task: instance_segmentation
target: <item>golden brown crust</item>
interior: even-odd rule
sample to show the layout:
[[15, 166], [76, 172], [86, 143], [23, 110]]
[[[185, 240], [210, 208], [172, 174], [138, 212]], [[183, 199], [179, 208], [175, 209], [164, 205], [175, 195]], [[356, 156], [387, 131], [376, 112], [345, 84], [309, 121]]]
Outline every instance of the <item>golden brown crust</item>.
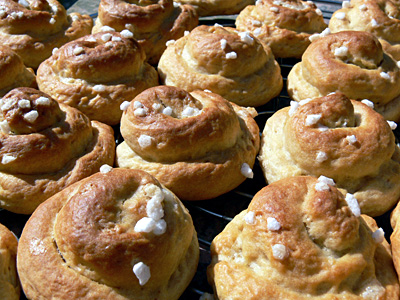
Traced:
[[[266, 178], [270, 183], [286, 177], [301, 175], [326, 176], [334, 179], [337, 185], [356, 197], [364, 214], [376, 216], [384, 213], [397, 203], [400, 197], [400, 149], [395, 143], [395, 138], [391, 129], [382, 116], [366, 105], [357, 101], [351, 101], [342, 94], [337, 93], [314, 99], [291, 112], [289, 107], [281, 109], [268, 119], [263, 132], [259, 158]], [[316, 118], [316, 122], [311, 122], [311, 118]]]
[[0, 206], [13, 212], [29, 214], [42, 202], [60, 190], [73, 183], [98, 171], [103, 164], [113, 165], [115, 149], [113, 130], [108, 126], [98, 122], [90, 120], [80, 112], [74, 108], [58, 103], [46, 94], [30, 88], [18, 88], [11, 91], [2, 98], [1, 103], [2, 110], [0, 140], [2, 146], [0, 153], [1, 160], [0, 169]]
[[246, 34], [242, 35], [232, 28], [202, 25], [196, 28], [189, 34], [168, 47], [161, 57], [158, 68], [161, 79], [164, 84], [178, 87], [190, 92], [196, 90], [209, 90], [220, 95], [230, 101], [242, 106], [259, 106], [266, 103], [280, 93], [283, 84], [280, 68], [269, 47], [265, 47], [253, 36]]
[[135, 0], [131, 1], [117, 0], [102, 0], [99, 6], [98, 17], [92, 32], [95, 33], [101, 31], [103, 26], [108, 26], [118, 31], [128, 29], [134, 34], [134, 38], [141, 44], [146, 54], [147, 59], [151, 64], [156, 65], [161, 55], [166, 48], [167, 41], [171, 40], [175, 40], [183, 36], [185, 31], [189, 31], [198, 25], [198, 16], [194, 8], [189, 5], [182, 5], [175, 8], [172, 0]]
[[0, 224], [0, 288], [0, 294], [2, 300], [16, 300], [20, 299], [20, 285], [17, 273], [16, 264], [17, 251], [18, 241], [15, 235], [7, 228], [4, 225]]
[[126, 38], [124, 34], [113, 32], [103, 32], [86, 36], [66, 44], [59, 49], [48, 59], [41, 64], [37, 72], [37, 78], [39, 89], [50, 95], [59, 102], [77, 108], [90, 118], [111, 125], [119, 124], [122, 114], [120, 104], [125, 101], [131, 101], [134, 97], [147, 88], [158, 85], [158, 75], [156, 70], [145, 61], [145, 55], [141, 46], [132, 38]]
[[[60, 192], [38, 207], [25, 226], [21, 236], [18, 257], [18, 270], [23, 288], [29, 299], [113, 299], [117, 300], [130, 299], [152, 299], [169, 300], [178, 299], [191, 280], [196, 270], [199, 254], [197, 236], [190, 215], [178, 198], [162, 186], [151, 175], [139, 170], [114, 169], [106, 173], [99, 173], [82, 180]], [[158, 220], [166, 226], [164, 232], [141, 232], [136, 225], [144, 218], [153, 218], [149, 206], [157, 200], [163, 215]], [[151, 269], [149, 281], [140, 283], [132, 269], [138, 263], [143, 263]]]
[[304, 53], [302, 60], [293, 67], [288, 76], [288, 92], [292, 99], [298, 101], [304, 99], [324, 96], [332, 92], [342, 92], [352, 99], [357, 100], [367, 99], [374, 102], [376, 110], [388, 120], [396, 121], [400, 120], [400, 70], [394, 59], [383, 51], [378, 39], [369, 33], [357, 31], [343, 31], [320, 38], [311, 44]]
[[19, 87], [28, 87], [37, 88], [36, 77], [33, 70], [30, 68], [26, 68], [20, 56], [13, 51], [7, 46], [0, 46], [0, 95], [1, 97], [14, 88]]
[[[242, 108], [229, 102], [216, 94], [200, 91], [195, 91], [190, 94], [176, 87], [160, 86], [145, 91], [137, 96], [124, 113], [121, 122], [121, 133], [125, 141], [117, 147], [116, 163], [118, 167], [143, 169], [153, 175], [163, 184], [173, 191], [182, 200], [200, 200], [213, 198], [231, 190], [247, 179], [241, 172], [241, 167], [245, 163], [252, 167], [259, 148], [259, 129], [254, 119], [255, 109]], [[170, 110], [172, 115], [166, 115], [166, 110]], [[145, 114], [139, 114], [140, 110], [144, 110]]]
[[262, 42], [271, 47], [273, 53], [275, 57], [293, 57], [300, 58], [303, 53], [310, 43], [309, 37], [313, 34], [322, 32], [327, 26], [324, 21], [321, 10], [317, 9], [315, 4], [309, 1], [289, 0], [263, 0], [254, 5], [248, 5], [238, 16], [235, 23], [238, 30], [251, 32]]
[[394, 49], [390, 51], [390, 47], [387, 48], [388, 52], [395, 54], [397, 60], [400, 59], [398, 47], [400, 49], [400, 12], [399, 5], [396, 1], [384, 0], [366, 1], [368, 0], [352, 0], [349, 5], [334, 12], [329, 22], [329, 27], [332, 33], [343, 31], [364, 31], [369, 32], [386, 41], [394, 47]]
[[0, 0], [0, 43], [9, 47], [21, 56], [26, 66], [34, 68], [37, 68], [42, 61], [51, 56], [52, 50], [70, 41], [90, 33], [93, 25], [93, 22], [90, 16], [77, 13], [72, 13], [68, 16], [64, 7], [56, 0], [44, 0], [32, 1], [30, 0], [24, 1], [29, 5], [26, 7], [12, 0]]
[[237, 14], [248, 5], [254, 4], [255, 0], [232, 0], [228, 1], [224, 0], [174, 0], [174, 2], [180, 4], [180, 5], [184, 4], [188, 4], [193, 6], [196, 10], [199, 16], [228, 15]]
[[[343, 195], [333, 185], [321, 191], [316, 188], [318, 179], [306, 176], [287, 178], [271, 184], [260, 191], [255, 195], [248, 208], [237, 216], [233, 220], [214, 240], [211, 247], [212, 262], [208, 269], [209, 281], [213, 284], [218, 300], [230, 299], [234, 300], [245, 299], [259, 300], [276, 299], [399, 299], [399, 287], [390, 253], [390, 248], [386, 241], [381, 244], [376, 243], [371, 234], [376, 228], [373, 219], [365, 216], [366, 221], [353, 215], [346, 203]], [[272, 227], [268, 218], [275, 218], [281, 227]], [[253, 214], [254, 218], [250, 218], [248, 213]], [[374, 225], [372, 229], [368, 224]]]

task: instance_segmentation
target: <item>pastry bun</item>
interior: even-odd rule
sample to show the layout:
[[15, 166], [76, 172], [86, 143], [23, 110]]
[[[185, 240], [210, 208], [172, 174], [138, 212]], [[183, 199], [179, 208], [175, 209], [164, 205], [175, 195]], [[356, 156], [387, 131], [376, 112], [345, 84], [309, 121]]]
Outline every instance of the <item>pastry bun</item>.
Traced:
[[374, 220], [368, 216], [356, 217], [338, 189], [322, 179], [305, 176], [287, 178], [273, 183], [259, 191], [252, 200], [248, 208], [234, 218], [213, 241], [211, 247], [212, 262], [208, 269], [208, 277], [219, 300], [264, 299], [276, 300], [281, 299], [293, 300], [320, 299], [399, 299], [399, 284], [390, 253], [390, 247], [378, 229]]
[[376, 37], [370, 33], [358, 31], [343, 31], [319, 38], [310, 45], [305, 52], [301, 61], [294, 66], [289, 73], [287, 82], [288, 92], [291, 98], [298, 101], [308, 98], [321, 97], [333, 92], [342, 92], [350, 98], [356, 100], [368, 99], [374, 103], [374, 108], [388, 120], [400, 121], [400, 68], [392, 57], [383, 51], [380, 43]]
[[75, 39], [90, 33], [93, 25], [93, 21], [89, 15], [82, 15], [78, 13], [67, 14], [65, 8], [56, 0], [27, 0], [23, 1], [1, 0], [0, 3], [0, 43], [9, 47], [19, 55], [20, 55], [25, 65], [36, 69], [42, 61], [50, 57], [53, 49]]
[[0, 207], [17, 213], [28, 214], [32, 213], [39, 204], [62, 189], [73, 183], [98, 171], [101, 165], [107, 163], [112, 165], [115, 151], [115, 144], [112, 128], [96, 121], [91, 121], [77, 109], [58, 103], [48, 95], [32, 88], [16, 88], [9, 92], [1, 99], [0, 132], [0, 142], [2, 146], [0, 150]]
[[54, 52], [52, 56], [41, 64], [37, 72], [37, 78], [39, 89], [50, 95], [59, 102], [77, 108], [90, 118], [111, 125], [119, 124], [122, 114], [120, 106], [123, 101], [131, 101], [137, 94], [150, 87], [158, 85], [158, 73], [152, 66], [145, 62], [145, 54], [141, 46], [132, 38], [132, 34], [126, 30], [121, 33], [115, 32], [103, 32], [83, 37], [66, 44]]
[[9, 47], [5, 46], [0, 46], [0, 97], [4, 96], [8, 92], [14, 88], [19, 87], [28, 87], [37, 88], [36, 77], [34, 71], [30, 68], [26, 68], [20, 56], [13, 51]]
[[167, 86], [158, 86], [147, 90], [137, 96], [130, 104], [121, 119], [121, 133], [125, 141], [117, 146], [116, 165], [123, 168], [142, 169], [153, 175], [163, 184], [170, 189], [182, 200], [201, 200], [214, 198], [233, 189], [243, 182], [250, 175], [259, 147], [259, 129], [254, 119], [256, 112], [254, 108], [243, 108], [231, 103], [220, 96], [209, 92], [197, 91], [190, 93], [178, 88]]
[[145, 51], [148, 62], [153, 65], [157, 64], [161, 55], [166, 48], [166, 43], [170, 40], [175, 40], [183, 36], [185, 31], [189, 31], [198, 25], [198, 16], [194, 8], [190, 5], [182, 5], [174, 6], [173, 0], [134, 0], [130, 1], [122, 0], [101, 0], [99, 6], [97, 18], [92, 32], [94, 33], [111, 28], [117, 31], [129, 30], [134, 34], [134, 38], [139, 42]]
[[324, 21], [322, 13], [313, 2], [309, 1], [291, 0], [261, 0], [255, 5], [250, 5], [241, 11], [237, 18], [235, 23], [238, 30], [251, 32], [262, 42], [271, 47], [274, 56], [284, 58], [291, 57], [300, 58], [310, 43], [309, 39], [312, 34], [322, 32], [327, 26]]
[[137, 170], [103, 168], [102, 171], [80, 181], [58, 193], [40, 205], [27, 222], [21, 235], [18, 253], [18, 269], [23, 289], [28, 299], [84, 299], [89, 300], [100, 299], [125, 300], [142, 299], [177, 300], [190, 282], [196, 271], [199, 255], [197, 236], [190, 215], [178, 198], [147, 173]]
[[266, 179], [270, 183], [286, 177], [301, 175], [326, 176], [332, 178], [338, 186], [353, 194], [359, 203], [362, 213], [374, 216], [380, 215], [387, 211], [397, 203], [400, 198], [400, 150], [395, 141], [395, 137], [389, 125], [382, 116], [360, 101], [349, 100], [344, 94], [336, 93], [323, 97], [314, 99], [299, 106], [296, 102], [292, 108], [287, 107], [278, 111], [268, 119], [263, 131], [259, 158]]
[[329, 22], [329, 27], [332, 33], [343, 31], [365, 31], [373, 34], [380, 39], [384, 40], [386, 51], [394, 56], [396, 60], [400, 60], [400, 6], [396, 1], [386, 0], [376, 0], [372, 1], [360, 0], [352, 0], [340, 9], [334, 12]]
[[0, 289], [1, 300], [20, 300], [20, 285], [16, 266], [16, 262], [18, 241], [16, 237], [8, 228], [1, 224], [0, 225]]
[[196, 10], [199, 16], [205, 16], [226, 15], [230, 15], [237, 14], [248, 5], [254, 4], [255, 0], [232, 0], [228, 1], [224, 0], [174, 0], [174, 2], [180, 5], [184, 4], [188, 4], [193, 6]]
[[220, 95], [230, 101], [242, 106], [261, 106], [279, 94], [282, 88], [283, 82], [279, 66], [274, 57], [269, 47], [264, 47], [253, 35], [246, 33], [240, 33], [232, 28], [217, 26], [209, 26], [203, 25], [194, 29], [191, 33], [168, 46], [161, 58], [158, 66], [158, 70], [162, 82], [167, 85], [176, 86], [190, 92], [196, 90], [209, 90]]

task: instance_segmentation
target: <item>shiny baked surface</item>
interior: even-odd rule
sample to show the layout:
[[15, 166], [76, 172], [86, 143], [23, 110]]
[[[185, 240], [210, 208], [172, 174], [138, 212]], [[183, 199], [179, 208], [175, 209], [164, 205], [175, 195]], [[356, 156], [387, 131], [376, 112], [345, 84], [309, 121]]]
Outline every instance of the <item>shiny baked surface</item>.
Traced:
[[345, 198], [336, 188], [320, 179], [305, 176], [289, 178], [275, 182], [262, 189], [255, 195], [248, 208], [234, 218], [213, 241], [211, 248], [212, 262], [208, 270], [208, 274], [218, 299], [395, 299], [399, 298], [399, 283], [394, 269], [389, 246], [386, 241], [375, 240], [371, 234], [377, 230], [375, 222], [367, 216], [356, 217], [346, 203]]
[[[60, 299], [178, 299], [192, 278], [196, 270], [199, 251], [196, 233], [189, 213], [177, 198], [150, 175], [140, 170], [114, 169], [105, 169], [65, 189], [41, 205], [33, 214], [26, 225], [20, 239], [18, 255], [18, 270], [23, 288], [29, 299], [49, 299], [53, 297]], [[148, 276], [137, 271], [137, 266], [148, 267]], [[153, 221], [153, 226], [142, 226], [148, 221]]]

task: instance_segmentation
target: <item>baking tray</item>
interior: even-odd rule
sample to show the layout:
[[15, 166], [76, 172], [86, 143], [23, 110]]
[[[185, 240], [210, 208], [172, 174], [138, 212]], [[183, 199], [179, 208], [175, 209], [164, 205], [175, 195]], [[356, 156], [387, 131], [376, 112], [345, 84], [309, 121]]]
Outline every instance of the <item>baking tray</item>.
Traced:
[[[200, 259], [196, 274], [189, 286], [179, 300], [187, 300], [198, 299], [205, 292], [212, 294], [213, 292], [211, 287], [207, 281], [206, 270], [211, 261], [210, 252], [210, 245], [215, 236], [220, 233], [231, 220], [235, 216], [247, 207], [254, 195], [261, 189], [266, 186], [265, 180], [257, 160], [253, 169], [254, 175], [254, 179], [248, 179], [237, 188], [215, 199], [195, 202], [183, 201], [184, 205], [188, 208], [192, 217], [198, 236], [200, 248]], [[279, 96], [262, 106], [257, 108], [258, 115], [255, 119], [260, 129], [261, 133], [267, 120], [274, 112], [290, 104], [290, 99], [287, 94], [286, 85], [287, 75], [291, 69], [299, 60], [295, 59], [276, 59], [280, 65], [282, 74], [284, 81], [284, 87]], [[23, 227], [29, 216], [16, 214], [0, 209], [0, 222], [6, 226], [18, 236], [21, 234]], [[333, 12], [341, 7], [342, 1], [325, 0], [313, 2], [323, 11], [324, 19], [328, 22]], [[224, 26], [234, 27], [236, 15], [230, 15], [228, 16], [217, 16], [200, 18], [200, 24], [211, 25], [217, 23]], [[392, 232], [389, 221], [390, 211], [375, 219], [378, 225], [384, 229], [387, 240]], [[119, 132], [119, 127], [115, 125], [116, 141], [118, 143], [123, 142]], [[76, 0], [63, 1], [64, 6], [68, 8], [74, 4]], [[400, 132], [398, 128], [394, 131], [397, 139], [400, 135]], [[25, 296], [21, 295], [21, 300], [26, 300]], [[96, 18], [96, 12], [90, 15]]]

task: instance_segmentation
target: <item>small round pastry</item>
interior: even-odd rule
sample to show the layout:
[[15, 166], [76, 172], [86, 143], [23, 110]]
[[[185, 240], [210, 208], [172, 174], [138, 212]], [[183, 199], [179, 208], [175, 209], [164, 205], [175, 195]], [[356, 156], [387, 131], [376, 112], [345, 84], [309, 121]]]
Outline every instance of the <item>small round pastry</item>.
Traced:
[[194, 29], [191, 33], [168, 46], [161, 58], [158, 66], [158, 70], [162, 82], [167, 85], [176, 86], [190, 92], [196, 90], [209, 90], [220, 95], [230, 101], [242, 106], [261, 106], [280, 94], [283, 84], [279, 65], [275, 60], [270, 48], [263, 45], [249, 33], [240, 33], [232, 28], [217, 26], [209, 26], [203, 25]]
[[2, 97], [8, 92], [13, 89], [17, 87], [28, 87], [37, 88], [36, 77], [33, 70], [30, 68], [26, 68], [20, 56], [10, 49], [9, 47], [0, 45], [0, 97]]
[[332, 33], [343, 31], [365, 31], [373, 34], [380, 39], [385, 41], [386, 50], [395, 57], [396, 60], [400, 60], [400, 6], [396, 1], [384, 0], [376, 0], [372, 1], [364, 0], [354, 0], [350, 1], [344, 1], [342, 8], [334, 12], [329, 22], [329, 27]]
[[395, 141], [395, 137], [387, 121], [379, 114], [363, 103], [353, 100], [349, 100], [344, 94], [337, 93], [314, 99], [304, 104], [292, 101], [292, 108], [286, 107], [278, 111], [267, 120], [261, 139], [261, 148], [259, 158], [266, 180], [270, 183], [286, 177], [302, 175], [325, 176], [333, 178], [338, 187], [345, 189], [357, 199], [363, 213], [373, 216], [379, 216], [391, 208], [400, 200], [400, 150]]
[[97, 18], [92, 32], [94, 33], [111, 28], [119, 32], [126, 29], [130, 30], [133, 34], [135, 39], [139, 42], [145, 51], [148, 62], [153, 65], [157, 64], [166, 47], [167, 42], [171, 40], [175, 40], [183, 36], [186, 31], [190, 31], [198, 25], [198, 16], [194, 8], [190, 5], [180, 5], [174, 6], [173, 0], [101, 0], [99, 6]]
[[1, 112], [0, 117], [0, 207], [16, 213], [31, 214], [41, 202], [73, 183], [98, 171], [102, 164], [113, 164], [115, 153], [115, 142], [112, 128], [97, 121], [91, 121], [79, 110], [63, 104], [59, 104], [47, 94], [31, 88], [16, 88], [5, 95], [0, 101]]
[[155, 178], [140, 170], [116, 169], [103, 167], [102, 171], [80, 181], [53, 196], [37, 208], [24, 227], [20, 240], [17, 261], [17, 265], [23, 289], [28, 299], [93, 300], [97, 299], [114, 300], [135, 300], [140, 299], [177, 300], [191, 281], [196, 271], [199, 257], [199, 249], [197, 237], [190, 214], [176, 196], [161, 185]]
[[145, 62], [145, 54], [141, 46], [133, 38], [129, 31], [125, 30], [120, 33], [116, 32], [104, 32], [86, 36], [66, 44], [54, 52], [52, 56], [41, 64], [37, 71], [37, 79], [40, 90], [50, 95], [59, 102], [67, 104], [80, 110], [91, 119], [110, 125], [119, 124], [122, 114], [120, 106], [123, 101], [131, 101], [134, 97], [147, 88], [158, 85], [158, 73], [152, 66]]
[[6, 227], [4, 225], [0, 224], [0, 288], [0, 294], [2, 300], [20, 300], [20, 286], [19, 279], [17, 273], [16, 262], [18, 241], [14, 234]]
[[311, 1], [289, 0], [258, 0], [256, 5], [250, 5], [241, 11], [236, 20], [236, 28], [241, 31], [248, 31], [252, 33], [262, 42], [271, 47], [273, 53], [275, 57], [287, 58], [290, 57], [300, 58], [310, 43], [309, 37], [313, 34], [322, 32], [327, 26], [323, 18], [321, 10]]
[[292, 99], [299, 101], [304, 99], [325, 96], [332, 92], [342, 92], [352, 99], [357, 100], [367, 99], [373, 102], [375, 110], [379, 112], [388, 120], [400, 121], [400, 69], [393, 58], [382, 50], [382, 46], [376, 37], [372, 33], [357, 31], [343, 31], [322, 37], [312, 43], [305, 52], [301, 62], [297, 63], [288, 74], [287, 86], [289, 95]]
[[20, 56], [26, 66], [36, 69], [42, 61], [51, 56], [53, 49], [75, 39], [90, 33], [93, 25], [92, 18], [88, 15], [82, 15], [78, 13], [67, 14], [65, 8], [56, 0], [25, 0], [21, 1], [5, 0], [0, 0], [0, 44], [8, 46]]
[[205, 16], [226, 15], [230, 15], [237, 14], [248, 5], [254, 4], [256, 0], [232, 0], [228, 1], [224, 0], [174, 0], [174, 2], [181, 5], [184, 4], [189, 4], [193, 6], [196, 10], [199, 16]]
[[351, 205], [347, 205], [345, 196], [331, 184], [330, 179], [299, 176], [284, 179], [273, 183], [262, 189], [254, 196], [248, 208], [235, 217], [213, 241], [211, 247], [212, 262], [207, 270], [208, 280], [214, 288], [216, 299], [223, 300], [261, 299], [278, 300], [305, 300], [309, 299], [322, 300], [359, 300], [364, 299], [373, 300], [380, 299], [393, 300], [399, 298], [399, 284], [390, 252], [390, 247], [373, 219], [367, 216], [358, 217], [354, 214]]
[[248, 177], [252, 177], [252, 170], [259, 147], [259, 128], [253, 118], [257, 114], [254, 108], [243, 108], [231, 103], [220, 96], [209, 92], [197, 91], [190, 93], [176, 87], [164, 86], [158, 86], [147, 90], [137, 96], [125, 110], [121, 120], [121, 133], [124, 138], [124, 142], [117, 146], [116, 165], [123, 168], [140, 169], [147, 171], [173, 192], [182, 200], [202, 200], [214, 198], [233, 189], [239, 185]]

